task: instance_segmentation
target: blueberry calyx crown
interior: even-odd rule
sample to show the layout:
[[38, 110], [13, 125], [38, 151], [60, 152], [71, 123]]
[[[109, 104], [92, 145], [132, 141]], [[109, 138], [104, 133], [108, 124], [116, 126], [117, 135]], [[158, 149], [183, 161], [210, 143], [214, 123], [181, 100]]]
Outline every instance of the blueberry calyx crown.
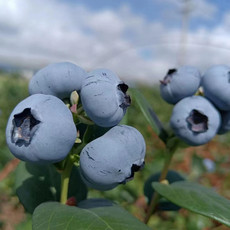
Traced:
[[135, 172], [138, 172], [139, 171], [144, 167], [145, 163], [144, 161], [141, 165], [132, 164], [131, 169], [131, 173], [129, 177], [125, 178], [126, 179], [119, 184], [125, 184], [129, 181], [131, 181], [134, 177]]
[[117, 85], [118, 90], [120, 90], [124, 95], [124, 100], [119, 106], [124, 109], [125, 108], [126, 108], [131, 105], [131, 100], [130, 96], [126, 94], [128, 89], [129, 88], [127, 84], [123, 83], [121, 83]]
[[163, 80], [160, 80], [160, 83], [164, 85], [168, 85], [166, 84], [170, 83], [174, 73], [177, 72], [177, 69], [169, 69], [166, 75]]
[[14, 118], [12, 122], [13, 124], [13, 128], [11, 138], [12, 142], [19, 146], [20, 147], [23, 145], [28, 146], [30, 143], [40, 121], [35, 119], [31, 112], [31, 110], [30, 108], [26, 108], [21, 113], [14, 115]]
[[194, 110], [191, 111], [187, 119], [186, 119], [188, 123], [190, 130], [191, 130], [196, 133], [200, 133], [205, 132], [208, 130], [208, 117], [200, 112], [200, 111], [194, 109]]

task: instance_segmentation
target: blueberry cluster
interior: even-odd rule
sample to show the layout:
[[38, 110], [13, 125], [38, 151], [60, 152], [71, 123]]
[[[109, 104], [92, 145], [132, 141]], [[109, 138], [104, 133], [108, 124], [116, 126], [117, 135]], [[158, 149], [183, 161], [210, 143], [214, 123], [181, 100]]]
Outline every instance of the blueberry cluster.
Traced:
[[[223, 134], [230, 130], [230, 67], [223, 65], [217, 65], [210, 68], [202, 75], [200, 73], [196, 68], [189, 66], [184, 66], [177, 69], [170, 69], [165, 77], [161, 82], [160, 87], [160, 92], [163, 99], [167, 102], [175, 105], [170, 120], [170, 124], [175, 134], [189, 145], [196, 146], [204, 144], [211, 140], [216, 134]], [[201, 86], [203, 92], [202, 95], [195, 95], [195, 94]]]
[[[91, 187], [102, 190], [112, 189], [120, 183], [124, 183], [132, 178], [135, 172], [144, 166], [145, 148], [145, 142], [139, 131], [132, 127], [124, 125], [118, 125], [125, 114], [127, 109], [131, 102], [130, 97], [126, 94], [128, 87], [116, 74], [109, 70], [105, 69], [98, 69], [88, 73], [80, 67], [68, 62], [62, 62], [49, 65], [37, 72], [30, 81], [29, 86], [30, 96], [18, 104], [12, 112], [9, 118], [6, 130], [6, 139], [8, 147], [14, 156], [24, 161], [47, 164], [60, 162], [66, 158], [79, 136], [78, 123], [84, 121], [88, 121], [102, 127], [109, 127], [109, 131], [102, 136], [88, 143], [83, 143], [85, 146], [80, 154], [80, 172], [85, 183]], [[70, 100], [72, 105], [67, 106], [64, 101], [71, 96], [76, 95]], [[79, 118], [76, 124], [75, 117]]]

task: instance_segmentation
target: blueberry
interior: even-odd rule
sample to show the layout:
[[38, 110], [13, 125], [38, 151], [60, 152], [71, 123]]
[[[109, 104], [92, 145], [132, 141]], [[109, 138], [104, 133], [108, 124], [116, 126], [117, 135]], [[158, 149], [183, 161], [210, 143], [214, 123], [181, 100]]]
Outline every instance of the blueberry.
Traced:
[[205, 168], [208, 172], [214, 172], [216, 168], [216, 164], [213, 160], [206, 158], [203, 159], [203, 164]]
[[65, 104], [58, 98], [50, 95], [38, 94], [30, 96], [17, 105], [12, 112], [9, 118], [6, 130], [6, 139], [8, 147], [14, 156], [24, 161], [42, 163], [54, 163], [62, 160], [67, 156], [75, 141], [77, 134], [76, 127], [73, 121], [71, 113]]
[[106, 133], [102, 136], [96, 139], [85, 146], [80, 155], [80, 171], [83, 180], [87, 186], [100, 190], [108, 190], [113, 188], [120, 184], [124, 184], [130, 180], [134, 178], [134, 173], [142, 168], [144, 164], [145, 151], [146, 149], [144, 138], [138, 130], [132, 127], [124, 125], [119, 125], [112, 128]]
[[195, 146], [204, 144], [211, 140], [216, 134], [220, 126], [221, 121], [221, 117], [219, 113], [215, 107], [205, 98], [201, 96], [192, 96], [183, 99], [176, 104], [173, 109], [172, 115], [170, 120], [170, 124], [175, 134], [180, 138], [190, 145]]
[[29, 85], [29, 91], [31, 95], [39, 93], [39, 94], [43, 94], [52, 95], [61, 98], [61, 99], [70, 97], [71, 92], [76, 90], [78, 92], [81, 88], [83, 79], [85, 78], [87, 74], [85, 70], [74, 64], [67, 62], [62, 62], [58, 63], [51, 64], [38, 71], [31, 79]]
[[122, 119], [125, 114], [127, 107], [130, 105], [131, 101], [130, 97], [126, 93], [128, 89], [128, 86], [118, 78], [116, 74], [109, 70], [105, 69], [98, 69], [89, 73], [85, 80], [84, 80], [80, 94], [83, 107], [90, 119], [94, 121], [98, 125], [104, 127], [111, 127], [117, 125]]
[[225, 65], [217, 65], [208, 69], [205, 73], [202, 79], [202, 85], [204, 92], [205, 97], [206, 97], [215, 104], [215, 106], [221, 110], [230, 110], [230, 67]]
[[230, 111], [221, 111], [221, 119], [222, 121], [219, 129], [218, 134], [224, 134], [228, 132], [229, 130], [230, 132]]
[[201, 76], [199, 72], [195, 67], [187, 66], [183, 66], [177, 69], [170, 69], [167, 74], [161, 82], [160, 87], [160, 93], [162, 98], [167, 102], [171, 104], [176, 104], [177, 102], [185, 97], [192, 96], [198, 89], [200, 85], [201, 80]]

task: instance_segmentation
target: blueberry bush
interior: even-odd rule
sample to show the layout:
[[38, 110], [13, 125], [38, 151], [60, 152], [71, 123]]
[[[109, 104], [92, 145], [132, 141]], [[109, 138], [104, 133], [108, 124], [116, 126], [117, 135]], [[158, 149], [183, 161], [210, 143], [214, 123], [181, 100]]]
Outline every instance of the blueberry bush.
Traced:
[[[17, 96], [19, 84], [3, 90], [10, 90], [9, 104], [12, 96], [12, 110], [5, 113], [8, 121], [5, 130], [5, 138], [0, 142], [6, 141], [5, 155], [9, 156], [3, 165], [14, 157], [20, 159], [13, 176], [13, 180], [7, 182], [14, 190], [27, 214], [27, 220], [17, 228], [38, 230], [51, 229], [120, 229], [210, 229], [220, 226], [230, 227], [230, 203], [227, 194], [215, 190], [208, 182], [212, 172], [227, 174], [226, 166], [222, 167], [224, 163], [228, 165], [229, 158], [225, 156], [215, 158], [219, 150], [212, 151], [214, 142], [224, 145], [222, 150], [228, 149], [229, 113], [228, 105], [229, 101], [227, 84], [229, 84], [229, 66], [214, 66], [202, 74], [195, 67], [187, 66], [168, 70], [166, 75], [160, 82], [160, 87], [154, 92], [130, 87], [113, 72], [107, 69], [98, 69], [88, 72], [69, 62], [50, 64], [37, 72], [27, 84], [29, 96], [24, 88], [24, 95]], [[205, 158], [199, 153], [206, 150]], [[15, 81], [21, 81], [17, 78], [11, 78]]]

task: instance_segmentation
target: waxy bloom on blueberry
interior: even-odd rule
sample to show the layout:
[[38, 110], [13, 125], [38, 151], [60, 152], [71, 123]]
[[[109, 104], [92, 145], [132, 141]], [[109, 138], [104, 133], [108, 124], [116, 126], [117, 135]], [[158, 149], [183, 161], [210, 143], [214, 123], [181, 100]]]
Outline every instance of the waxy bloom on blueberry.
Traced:
[[229, 130], [230, 132], [230, 111], [221, 111], [221, 121], [222, 121], [219, 129], [218, 134], [224, 134], [228, 132]]
[[31, 95], [39, 93], [42, 94], [52, 95], [62, 99], [69, 97], [72, 91], [78, 91], [81, 89], [82, 83], [87, 74], [85, 70], [78, 66], [72, 63], [66, 62], [59, 62], [61, 63], [56, 63], [48, 65], [40, 70], [34, 75], [30, 81], [29, 86], [29, 91]]
[[175, 104], [180, 100], [185, 97], [192, 96], [198, 89], [200, 85], [201, 77], [201, 76], [199, 72], [195, 67], [187, 66], [183, 66], [177, 69], [170, 69], [167, 74], [161, 82], [160, 89], [160, 93], [163, 99], [167, 102], [171, 104]]
[[221, 117], [219, 113], [215, 107], [205, 98], [201, 96], [194, 96], [188, 97], [183, 99], [176, 104], [173, 109], [172, 115], [170, 120], [170, 124], [173, 130], [176, 135], [187, 143], [187, 144], [195, 146], [204, 144], [211, 140], [217, 133], [221, 123]]
[[98, 125], [104, 127], [111, 127], [117, 125], [122, 119], [125, 114], [127, 107], [130, 105], [131, 101], [130, 97], [126, 93], [128, 89], [128, 86], [118, 78], [116, 74], [109, 70], [105, 69], [99, 69], [89, 73], [85, 80], [84, 80], [82, 88], [80, 92], [81, 99], [83, 107], [90, 119], [94, 121]]
[[75, 141], [77, 134], [77, 130], [72, 118], [72, 114], [64, 103], [56, 97], [50, 95], [36, 94], [26, 98], [17, 105], [12, 112], [9, 118], [6, 130], [6, 139], [8, 147], [14, 156], [24, 161], [43, 163], [54, 163], [62, 160], [67, 156]]
[[205, 73], [202, 79], [202, 85], [204, 92], [205, 97], [206, 97], [215, 104], [215, 106], [221, 110], [230, 110], [230, 67], [225, 65], [217, 65], [208, 69]]
[[106, 133], [102, 136], [94, 140], [85, 146], [80, 155], [80, 172], [82, 176], [83, 181], [90, 187], [100, 190], [107, 190], [111, 189], [115, 187], [119, 184], [123, 184], [130, 180], [134, 177], [134, 173], [143, 167], [146, 147], [144, 139], [140, 132], [136, 129], [132, 127], [124, 125], [119, 125], [112, 128]]

